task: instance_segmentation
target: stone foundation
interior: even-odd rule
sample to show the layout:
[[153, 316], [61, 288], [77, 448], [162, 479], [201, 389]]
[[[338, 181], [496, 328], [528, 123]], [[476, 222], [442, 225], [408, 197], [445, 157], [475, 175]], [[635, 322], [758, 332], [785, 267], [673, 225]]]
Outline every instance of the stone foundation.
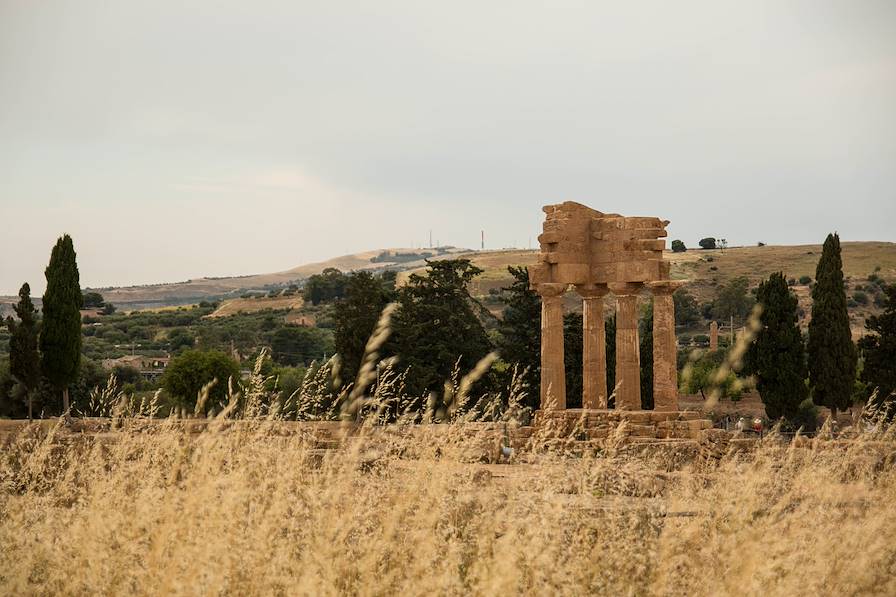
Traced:
[[612, 433], [619, 433], [628, 440], [637, 441], [641, 439], [677, 439], [700, 440], [706, 435], [705, 431], [712, 429], [712, 422], [697, 411], [641, 411], [578, 409], [536, 411], [533, 424], [535, 432], [542, 436], [560, 438], [572, 438], [580, 440], [605, 439]]

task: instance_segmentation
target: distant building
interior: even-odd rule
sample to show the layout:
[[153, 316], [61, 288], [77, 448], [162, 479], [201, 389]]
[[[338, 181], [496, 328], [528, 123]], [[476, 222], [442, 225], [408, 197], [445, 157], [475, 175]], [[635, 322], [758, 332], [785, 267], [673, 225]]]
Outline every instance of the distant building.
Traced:
[[138, 370], [143, 378], [149, 381], [155, 381], [163, 374], [170, 361], [170, 356], [161, 357], [157, 357], [142, 355], [128, 355], [114, 359], [106, 359], [101, 362], [104, 369], [111, 370], [118, 366], [125, 367], [131, 367]]

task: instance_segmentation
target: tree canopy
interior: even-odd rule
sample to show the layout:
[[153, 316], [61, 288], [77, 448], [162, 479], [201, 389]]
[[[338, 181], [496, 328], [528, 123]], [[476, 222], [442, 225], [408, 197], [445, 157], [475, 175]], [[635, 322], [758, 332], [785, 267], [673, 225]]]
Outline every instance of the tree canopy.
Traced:
[[321, 273], [310, 276], [305, 285], [304, 290], [304, 297], [313, 304], [317, 305], [323, 302], [329, 302], [340, 298], [344, 296], [347, 280], [347, 276], [339, 270], [335, 268], [326, 268]]
[[896, 412], [896, 367], [896, 283], [884, 288], [886, 297], [883, 314], [868, 317], [865, 326], [869, 333], [860, 339], [859, 346], [863, 356], [864, 366], [861, 376], [862, 380], [867, 383], [872, 394], [877, 392], [877, 402], [888, 405], [891, 418]]
[[742, 321], [748, 317], [754, 305], [755, 301], [748, 291], [749, 287], [749, 280], [743, 276], [731, 280], [719, 289], [717, 297], [713, 303], [712, 310], [713, 316], [718, 319], [726, 320], [732, 317], [736, 320]]
[[226, 400], [229, 379], [238, 382], [240, 378], [239, 365], [225, 353], [217, 351], [187, 350], [171, 360], [163, 376], [162, 385], [176, 403], [190, 410], [195, 408], [199, 393], [205, 385], [214, 380], [218, 382], [210, 389], [208, 401], [205, 405], [204, 412], [213, 407], [219, 410]]
[[508, 270], [514, 279], [512, 285], [506, 288], [503, 300], [505, 304], [502, 320], [499, 326], [500, 336], [498, 347], [502, 359], [511, 365], [517, 365], [523, 376], [527, 394], [526, 405], [534, 409], [538, 408], [540, 392], [541, 299], [537, 293], [530, 288], [528, 271], [527, 267], [517, 267], [509, 266]]
[[761, 327], [748, 353], [747, 361], [749, 370], [756, 378], [756, 386], [770, 419], [784, 418], [791, 422], [797, 417], [800, 404], [809, 396], [806, 384], [806, 368], [803, 341], [797, 321], [797, 298], [789, 289], [783, 273], [776, 273], [760, 284], [757, 297], [762, 307], [760, 318]]
[[469, 282], [483, 271], [466, 259], [428, 261], [426, 274], [411, 274], [407, 284], [398, 291], [399, 308], [393, 320], [393, 334], [385, 350], [399, 358], [399, 367], [408, 369], [407, 386], [411, 394], [418, 395], [434, 390], [441, 390], [445, 380], [449, 379], [457, 363], [463, 373], [470, 370], [492, 349], [480, 318], [485, 310], [471, 296], [468, 289]]
[[44, 376], [63, 395], [63, 410], [68, 412], [69, 406], [68, 385], [77, 378], [81, 357], [82, 336], [80, 311], [83, 299], [80, 287], [76, 255], [71, 237], [66, 234], [58, 240], [52, 251], [49, 264], [45, 272], [47, 284], [42, 303], [43, 322], [39, 342]]
[[396, 298], [394, 273], [386, 272], [390, 275], [375, 276], [369, 272], [360, 271], [349, 274], [345, 289], [345, 297], [336, 303], [334, 308], [335, 340], [335, 349], [342, 359], [342, 378], [347, 383], [353, 381], [356, 377], [363, 358], [368, 341], [385, 306]]
[[851, 403], [857, 367], [857, 355], [855, 346], [852, 340], [842, 268], [841, 250], [839, 236], [835, 234], [829, 234], [824, 244], [823, 252], [816, 269], [816, 283], [812, 290], [813, 302], [807, 349], [809, 378], [813, 401], [817, 404], [830, 408], [835, 416], [837, 411], [847, 409]]
[[27, 405], [29, 419], [33, 416], [32, 408], [33, 396], [39, 385], [41, 376], [40, 363], [40, 356], [38, 348], [38, 328], [37, 313], [30, 296], [30, 286], [25, 282], [18, 293], [20, 298], [14, 309], [17, 319], [7, 317], [7, 325], [10, 332], [9, 350], [10, 354], [10, 372], [19, 388], [17, 392], [18, 396], [25, 399]]

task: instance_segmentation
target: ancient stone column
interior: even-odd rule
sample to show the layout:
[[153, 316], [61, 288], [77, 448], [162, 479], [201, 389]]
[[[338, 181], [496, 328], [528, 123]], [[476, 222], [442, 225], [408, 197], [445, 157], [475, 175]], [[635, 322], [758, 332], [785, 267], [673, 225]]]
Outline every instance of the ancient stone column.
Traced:
[[604, 298], [608, 292], [606, 285], [589, 285], [577, 287], [577, 291], [583, 298], [583, 409], [607, 409], [606, 343], [604, 313]]
[[654, 388], [654, 411], [678, 411], [677, 346], [675, 331], [675, 318], [673, 294], [685, 282], [675, 281], [660, 281], [647, 284], [653, 293], [653, 362]]
[[544, 283], [537, 286], [537, 291], [540, 295], [542, 300], [541, 343], [541, 385], [540, 406], [541, 410], [566, 410], [566, 396], [564, 354], [563, 313], [562, 296], [568, 285], [553, 283]]
[[640, 381], [640, 364], [637, 302], [641, 284], [615, 284], [610, 286], [611, 291], [617, 296], [616, 366], [616, 376], [618, 388], [615, 405], [617, 409], [626, 410], [641, 410]]
[[713, 321], [710, 325], [710, 351], [714, 351], [718, 350], [719, 330], [717, 321]]

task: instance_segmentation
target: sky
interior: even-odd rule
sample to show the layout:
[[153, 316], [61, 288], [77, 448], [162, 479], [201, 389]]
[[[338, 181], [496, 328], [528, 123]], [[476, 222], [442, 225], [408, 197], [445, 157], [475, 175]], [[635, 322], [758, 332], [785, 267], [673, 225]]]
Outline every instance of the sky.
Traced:
[[727, 238], [730, 245], [819, 243], [834, 229], [846, 240], [896, 240], [896, 3], [891, 0], [583, 2], [393, 1], [344, 2], [108, 1], [0, 0], [0, 294], [14, 294], [25, 280], [41, 293], [51, 246], [63, 232], [74, 238], [83, 286], [125, 285], [277, 271], [344, 254], [385, 247], [427, 246], [430, 241], [476, 249], [484, 229], [488, 248], [536, 246], [545, 204], [575, 200], [601, 211], [668, 218], [670, 235], [694, 246], [704, 236]]

